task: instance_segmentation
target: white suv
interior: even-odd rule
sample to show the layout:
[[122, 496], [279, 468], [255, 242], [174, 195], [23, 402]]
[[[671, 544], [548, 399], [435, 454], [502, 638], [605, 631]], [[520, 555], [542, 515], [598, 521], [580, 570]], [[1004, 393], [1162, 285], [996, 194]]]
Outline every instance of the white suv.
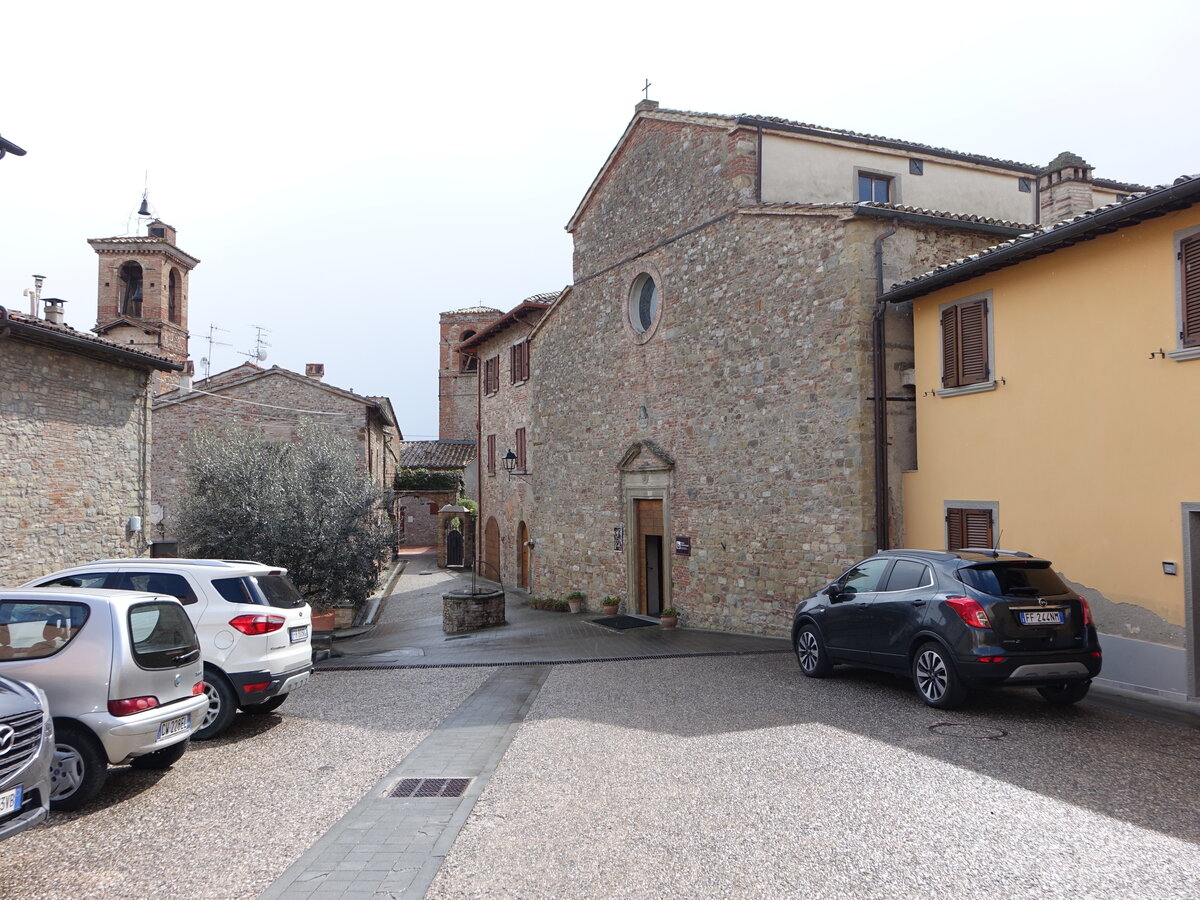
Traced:
[[178, 597], [198, 633], [204, 661], [204, 690], [210, 703], [201, 725], [192, 736], [196, 740], [212, 739], [229, 727], [237, 710], [261, 715], [277, 708], [292, 690], [307, 682], [312, 669], [311, 610], [282, 569], [248, 561], [201, 559], [133, 558], [102, 560], [67, 569], [29, 582], [27, 586], [41, 586], [135, 590]]

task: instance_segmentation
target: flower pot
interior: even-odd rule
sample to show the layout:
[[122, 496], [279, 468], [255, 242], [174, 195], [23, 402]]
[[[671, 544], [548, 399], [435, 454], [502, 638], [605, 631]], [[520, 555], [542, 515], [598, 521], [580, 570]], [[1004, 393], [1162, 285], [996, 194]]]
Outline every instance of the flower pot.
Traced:
[[332, 610], [313, 612], [311, 622], [313, 631], [331, 631], [334, 629], [336, 613]]
[[603, 605], [603, 611], [605, 615], [610, 617], [618, 615], [619, 605]]
[[572, 614], [576, 614], [580, 612], [582, 607], [582, 601], [573, 599], [568, 601], [569, 609]]
[[664, 629], [673, 629], [677, 627], [679, 617], [675, 616], [662, 615], [660, 619], [661, 624]]

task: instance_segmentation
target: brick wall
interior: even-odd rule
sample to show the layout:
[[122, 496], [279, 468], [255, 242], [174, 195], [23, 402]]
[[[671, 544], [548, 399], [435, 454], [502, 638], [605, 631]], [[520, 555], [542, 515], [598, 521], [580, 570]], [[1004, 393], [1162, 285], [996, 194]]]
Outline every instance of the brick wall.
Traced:
[[148, 517], [147, 501], [149, 402], [147, 372], [7, 339], [0, 340], [0, 440], [4, 448], [4, 473], [0, 480], [0, 584], [13, 585], [47, 572], [97, 558], [135, 556], [145, 553], [144, 533], [129, 534], [125, 529], [130, 516]]
[[476, 429], [476, 374], [474, 369], [464, 369], [464, 362], [453, 348], [466, 338], [463, 333], [476, 334], [501, 314], [499, 310], [488, 310], [480, 312], [457, 313], [451, 312], [443, 313], [440, 318], [439, 335], [439, 440], [474, 440]]

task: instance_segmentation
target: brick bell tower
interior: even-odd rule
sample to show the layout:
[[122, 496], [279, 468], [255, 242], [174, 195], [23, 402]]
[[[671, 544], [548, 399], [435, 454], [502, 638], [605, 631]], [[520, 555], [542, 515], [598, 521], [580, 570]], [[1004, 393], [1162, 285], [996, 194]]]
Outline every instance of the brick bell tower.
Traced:
[[[98, 255], [98, 318], [95, 332], [117, 343], [134, 345], [147, 352], [157, 353], [186, 366], [188, 358], [188, 274], [201, 261], [176, 247], [176, 229], [156, 218], [147, 225], [147, 235], [89, 239], [89, 243]], [[177, 388], [179, 373], [160, 373], [155, 388], [156, 395]]]

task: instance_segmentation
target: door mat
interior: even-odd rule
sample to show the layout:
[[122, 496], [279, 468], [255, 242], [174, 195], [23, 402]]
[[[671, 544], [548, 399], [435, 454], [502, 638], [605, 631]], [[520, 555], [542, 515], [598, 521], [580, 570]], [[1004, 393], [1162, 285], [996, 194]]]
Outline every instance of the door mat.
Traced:
[[614, 617], [607, 617], [590, 620], [595, 624], [617, 630], [622, 630], [659, 624], [653, 621], [648, 621], [635, 617], [624, 615], [619, 615]]

